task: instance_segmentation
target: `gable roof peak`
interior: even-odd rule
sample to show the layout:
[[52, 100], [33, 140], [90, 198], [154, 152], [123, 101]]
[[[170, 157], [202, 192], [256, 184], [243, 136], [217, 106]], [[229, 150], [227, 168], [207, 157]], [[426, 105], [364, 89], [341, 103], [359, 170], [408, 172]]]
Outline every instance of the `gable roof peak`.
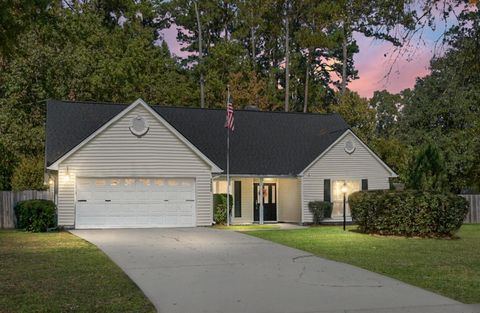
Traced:
[[145, 106], [149, 106], [142, 98], [138, 98], [130, 105], [135, 106], [141, 104]]

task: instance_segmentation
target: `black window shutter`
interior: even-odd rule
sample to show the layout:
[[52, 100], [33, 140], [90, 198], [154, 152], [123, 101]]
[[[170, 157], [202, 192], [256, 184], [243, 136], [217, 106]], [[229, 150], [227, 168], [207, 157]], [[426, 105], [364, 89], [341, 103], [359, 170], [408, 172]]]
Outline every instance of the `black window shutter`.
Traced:
[[330, 179], [325, 179], [324, 182], [324, 201], [327, 202], [331, 202], [331, 183]]
[[367, 190], [368, 190], [368, 179], [362, 179], [362, 191]]
[[234, 216], [237, 217], [241, 217], [241, 181], [234, 181]]

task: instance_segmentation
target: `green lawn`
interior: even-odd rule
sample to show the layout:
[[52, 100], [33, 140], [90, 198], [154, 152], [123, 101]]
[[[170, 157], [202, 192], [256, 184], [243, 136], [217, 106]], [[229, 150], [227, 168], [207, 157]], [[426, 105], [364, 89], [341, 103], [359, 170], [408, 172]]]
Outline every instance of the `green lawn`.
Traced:
[[341, 227], [334, 226], [314, 227], [298, 230], [277, 230], [248, 232], [248, 234], [296, 248], [330, 259], [347, 263], [392, 277], [400, 280], [438, 293], [465, 303], [480, 303], [480, 225], [464, 225], [458, 234], [460, 238], [451, 240], [372, 236], [353, 232], [354, 226], [349, 227], [350, 231], [344, 232]]
[[135, 284], [102, 252], [94, 246], [66, 232], [52, 233], [31, 233], [16, 231], [0, 231], [0, 312], [155, 312], [154, 307]]

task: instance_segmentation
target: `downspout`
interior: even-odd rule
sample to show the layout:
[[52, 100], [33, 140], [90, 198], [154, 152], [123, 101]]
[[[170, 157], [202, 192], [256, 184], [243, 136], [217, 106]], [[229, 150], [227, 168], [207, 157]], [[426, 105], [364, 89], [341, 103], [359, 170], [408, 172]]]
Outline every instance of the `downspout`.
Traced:
[[260, 177], [259, 187], [258, 191], [259, 207], [259, 224], [263, 225], [264, 223], [264, 214], [263, 195], [263, 185], [264, 187], [263, 177]]
[[299, 176], [300, 181], [301, 201], [300, 210], [301, 208], [301, 219], [300, 223], [302, 226], [305, 222], [304, 221], [304, 183], [303, 176]]

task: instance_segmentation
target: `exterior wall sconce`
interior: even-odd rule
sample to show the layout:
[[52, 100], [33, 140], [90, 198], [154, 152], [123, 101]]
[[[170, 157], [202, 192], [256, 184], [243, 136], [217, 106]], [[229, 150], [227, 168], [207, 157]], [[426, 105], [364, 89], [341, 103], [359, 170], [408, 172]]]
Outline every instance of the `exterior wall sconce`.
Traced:
[[65, 182], [69, 182], [70, 180], [70, 176], [69, 167], [67, 166], [66, 170], [66, 174], [64, 176], [64, 180]]

